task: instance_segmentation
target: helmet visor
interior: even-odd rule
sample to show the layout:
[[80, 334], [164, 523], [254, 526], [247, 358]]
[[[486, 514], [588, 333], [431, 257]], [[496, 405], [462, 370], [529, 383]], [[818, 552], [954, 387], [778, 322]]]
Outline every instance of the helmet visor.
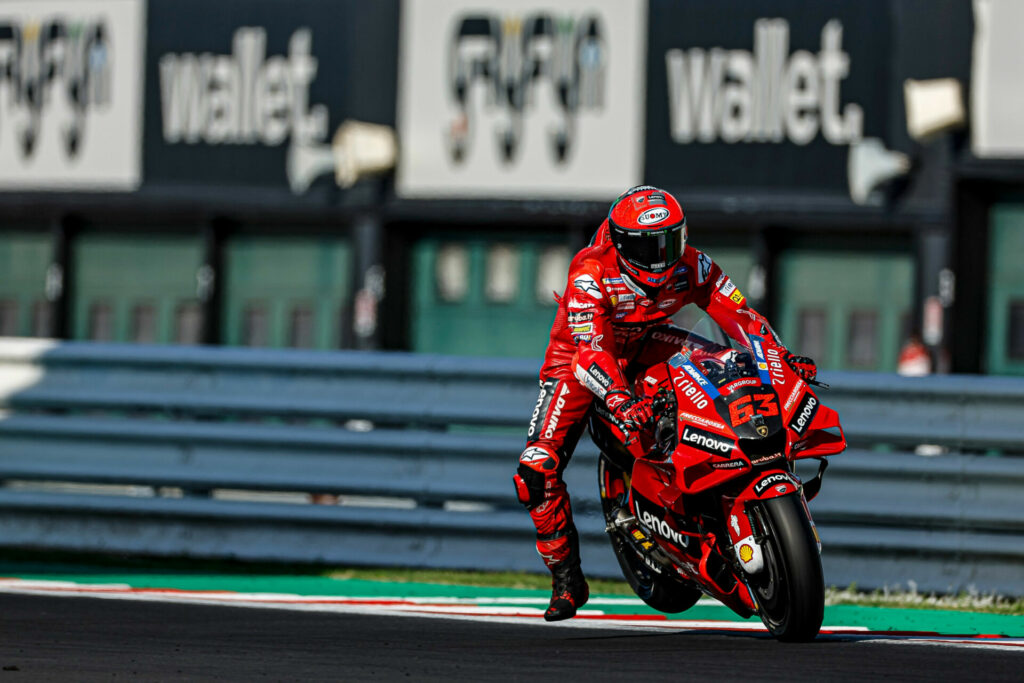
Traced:
[[609, 222], [614, 244], [620, 256], [632, 265], [652, 273], [660, 273], [673, 266], [683, 253], [685, 242], [685, 220], [675, 225], [658, 230], [628, 230]]

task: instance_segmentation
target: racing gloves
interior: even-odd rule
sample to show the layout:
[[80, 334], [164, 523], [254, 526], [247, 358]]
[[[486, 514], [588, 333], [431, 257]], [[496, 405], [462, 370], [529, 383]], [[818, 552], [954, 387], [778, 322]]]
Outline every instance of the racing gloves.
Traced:
[[807, 381], [815, 380], [817, 371], [816, 365], [812, 359], [805, 356], [796, 356], [787, 351], [783, 358], [791, 368], [798, 376]]
[[622, 390], [608, 392], [605, 403], [616, 419], [634, 429], [641, 429], [653, 420], [652, 404], [650, 399], [634, 397]]

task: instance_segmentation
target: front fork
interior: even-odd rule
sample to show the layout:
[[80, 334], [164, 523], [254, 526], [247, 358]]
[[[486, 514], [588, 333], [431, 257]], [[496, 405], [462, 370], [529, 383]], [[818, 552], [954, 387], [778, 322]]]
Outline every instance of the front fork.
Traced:
[[763, 525], [753, 520], [754, 510], [754, 503], [784, 496], [798, 495], [816, 540], [819, 555], [821, 551], [821, 542], [808, 506], [801, 481], [795, 474], [783, 469], [763, 471], [759, 477], [752, 479], [740, 494], [734, 497], [723, 496], [723, 506], [727, 521], [727, 525], [737, 564], [742, 571], [749, 575], [755, 575], [764, 568], [764, 555], [763, 548], [764, 536]]

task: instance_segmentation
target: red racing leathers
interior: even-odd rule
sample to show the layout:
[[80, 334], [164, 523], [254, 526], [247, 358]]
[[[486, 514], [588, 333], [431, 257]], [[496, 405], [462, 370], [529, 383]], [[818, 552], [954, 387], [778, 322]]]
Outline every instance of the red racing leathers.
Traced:
[[568, 493], [561, 477], [584, 426], [584, 418], [595, 396], [613, 410], [632, 395], [623, 369], [634, 360], [643, 368], [664, 360], [679, 350], [685, 335], [670, 324], [670, 317], [690, 302], [704, 309], [729, 335], [742, 340], [742, 331], [775, 336], [765, 318], [746, 306], [746, 299], [710, 257], [688, 245], [668, 280], [650, 297], [622, 271], [605, 220], [589, 246], [577, 253], [570, 266], [566, 290], [560, 300], [540, 376], [541, 389], [528, 429], [526, 448], [521, 455], [516, 483], [520, 500], [528, 509], [537, 530], [537, 549], [550, 570], [569, 560], [578, 562], [578, 546]]

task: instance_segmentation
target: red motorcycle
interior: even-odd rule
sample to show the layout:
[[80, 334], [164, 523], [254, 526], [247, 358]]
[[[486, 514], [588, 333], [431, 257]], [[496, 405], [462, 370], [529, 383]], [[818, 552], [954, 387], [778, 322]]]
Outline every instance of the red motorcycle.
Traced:
[[[693, 606], [704, 592], [744, 617], [758, 614], [772, 635], [782, 641], [803, 641], [815, 638], [823, 620], [824, 588], [820, 541], [806, 502], [818, 494], [827, 463], [823, 456], [841, 453], [847, 446], [837, 413], [821, 403], [814, 391], [782, 359], [783, 351], [768, 338], [751, 335], [745, 345], [730, 339], [707, 317], [689, 332], [679, 352], [665, 362], [640, 371], [635, 378], [635, 393], [653, 399], [655, 420], [653, 428], [633, 433], [597, 404], [588, 421], [592, 438], [602, 453], [599, 462], [600, 497], [612, 546], [627, 581], [641, 599], [656, 610], [677, 614]], [[804, 483], [794, 472], [793, 461], [806, 458], [820, 459], [817, 474]]]

